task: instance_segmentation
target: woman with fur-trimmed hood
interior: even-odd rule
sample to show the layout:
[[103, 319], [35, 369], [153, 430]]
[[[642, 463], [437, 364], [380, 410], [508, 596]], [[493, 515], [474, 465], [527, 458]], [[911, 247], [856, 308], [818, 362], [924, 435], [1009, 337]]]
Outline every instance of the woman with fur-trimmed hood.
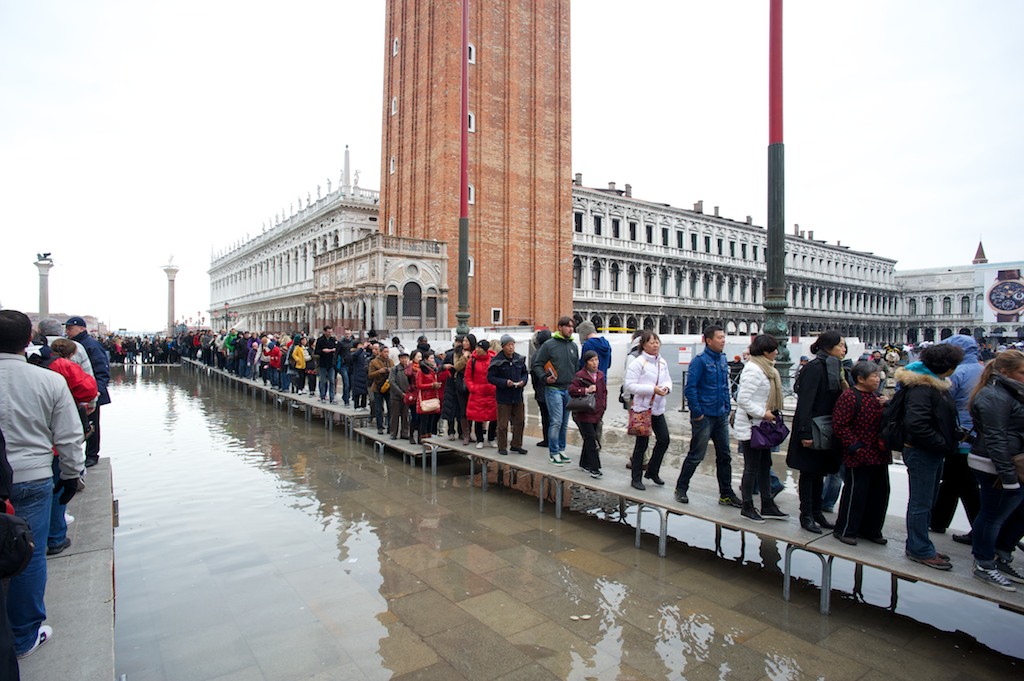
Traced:
[[947, 378], [953, 373], [963, 357], [963, 351], [955, 345], [939, 344], [924, 348], [918, 360], [895, 372], [899, 389], [906, 391], [903, 422], [905, 443], [903, 459], [908, 471], [909, 493], [907, 512], [907, 531], [906, 554], [911, 560], [939, 570], [951, 570], [951, 565], [947, 555], [938, 553], [929, 536], [932, 508], [938, 489], [945, 456], [956, 451], [960, 440], [956, 405], [951, 393], [951, 385]]

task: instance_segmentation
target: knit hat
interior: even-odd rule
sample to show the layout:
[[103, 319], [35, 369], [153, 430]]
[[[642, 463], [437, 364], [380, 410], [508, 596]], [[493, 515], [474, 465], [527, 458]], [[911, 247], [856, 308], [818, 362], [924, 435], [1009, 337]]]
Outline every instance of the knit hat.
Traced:
[[596, 327], [591, 321], [584, 321], [577, 325], [576, 329], [581, 339], [586, 340], [589, 335], [596, 333]]
[[515, 339], [511, 335], [505, 334], [500, 337], [500, 344], [502, 347], [509, 343], [515, 343]]

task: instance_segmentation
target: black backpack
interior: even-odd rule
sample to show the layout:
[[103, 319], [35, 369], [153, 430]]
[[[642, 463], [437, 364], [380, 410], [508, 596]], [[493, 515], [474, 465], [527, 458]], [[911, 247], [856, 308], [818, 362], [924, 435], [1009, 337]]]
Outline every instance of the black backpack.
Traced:
[[20, 574], [27, 566], [33, 555], [35, 547], [33, 534], [27, 522], [20, 517], [0, 511], [0, 578], [6, 579]]
[[886, 448], [892, 451], [903, 451], [905, 442], [905, 431], [904, 422], [906, 402], [906, 398], [909, 388], [903, 388], [895, 393], [885, 406], [883, 410], [881, 419], [880, 436], [884, 443]]

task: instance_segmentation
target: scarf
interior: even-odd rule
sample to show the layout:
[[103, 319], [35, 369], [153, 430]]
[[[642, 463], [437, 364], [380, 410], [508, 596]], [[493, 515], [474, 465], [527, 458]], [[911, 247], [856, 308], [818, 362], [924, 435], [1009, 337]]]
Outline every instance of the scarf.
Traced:
[[781, 379], [779, 372], [775, 367], [773, 361], [762, 355], [750, 356], [750, 362], [760, 368], [768, 379], [770, 384], [768, 400], [767, 399], [765, 411], [770, 412], [781, 410], [783, 406], [783, 401]]
[[830, 391], [839, 392], [850, 387], [845, 377], [840, 360], [824, 351], [820, 349], [816, 355], [816, 359], [820, 359], [825, 363], [828, 380], [828, 387]]

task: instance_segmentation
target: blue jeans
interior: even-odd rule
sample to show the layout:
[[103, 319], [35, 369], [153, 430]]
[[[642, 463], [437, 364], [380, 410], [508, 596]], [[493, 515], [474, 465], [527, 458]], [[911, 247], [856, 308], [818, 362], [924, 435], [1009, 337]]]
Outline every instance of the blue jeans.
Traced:
[[569, 401], [568, 389], [562, 390], [545, 387], [545, 399], [549, 414], [549, 427], [547, 435], [549, 454], [553, 455], [565, 450], [568, 424], [570, 413], [565, 408]]
[[994, 487], [998, 476], [984, 472], [974, 470], [980, 489], [980, 509], [972, 527], [972, 552], [978, 564], [987, 569], [996, 568], [995, 561], [997, 557], [1008, 561], [1017, 543], [1024, 534], [1024, 489], [1008, 490]]
[[[52, 494], [52, 499], [47, 546], [50, 547], [60, 546], [66, 540], [67, 534], [67, 524], [65, 520], [64, 514], [66, 506], [59, 503], [60, 494]], [[60, 475], [59, 458], [55, 456], [53, 459], [53, 484], [56, 485], [60, 480]]]
[[15, 649], [18, 654], [26, 652], [35, 644], [39, 627], [46, 618], [44, 599], [47, 574], [45, 543], [39, 539], [48, 536], [54, 484], [51, 477], [40, 480], [13, 484], [10, 499], [18, 516], [24, 519], [29, 524], [37, 543], [37, 547], [26, 569], [20, 574], [10, 580], [7, 602], [7, 612], [15, 642]]
[[335, 389], [335, 374], [333, 366], [320, 366], [318, 369], [319, 395], [320, 399], [324, 400], [329, 391], [329, 398], [333, 403], [336, 394]]
[[906, 545], [907, 554], [919, 558], [929, 558], [936, 555], [936, 549], [929, 537], [931, 510], [939, 489], [944, 458], [942, 454], [922, 450], [912, 447], [907, 447], [902, 455], [908, 471], [909, 495], [906, 520], [908, 535]]
[[729, 447], [729, 432], [728, 415], [716, 417], [706, 415], [698, 421], [691, 420], [691, 439], [688, 453], [682, 465], [681, 471], [676, 483], [676, 490], [686, 494], [694, 471], [704, 459], [709, 440], [714, 442], [716, 457], [716, 473], [721, 497], [730, 496], [737, 497], [733, 490], [731, 480], [731, 459]]
[[845, 474], [845, 466], [841, 465], [839, 471], [833, 474], [826, 474], [824, 481], [824, 488], [822, 502], [822, 506], [823, 510], [832, 511], [841, 494], [843, 482]]
[[249, 378], [248, 365], [246, 359], [237, 359], [237, 374], [241, 377], [245, 378]]
[[[343, 402], [346, 406], [349, 404], [351, 396], [351, 389], [349, 367], [343, 363], [338, 371], [341, 375], [343, 392], [342, 397]], [[334, 393], [334, 389], [332, 385], [332, 400]]]

